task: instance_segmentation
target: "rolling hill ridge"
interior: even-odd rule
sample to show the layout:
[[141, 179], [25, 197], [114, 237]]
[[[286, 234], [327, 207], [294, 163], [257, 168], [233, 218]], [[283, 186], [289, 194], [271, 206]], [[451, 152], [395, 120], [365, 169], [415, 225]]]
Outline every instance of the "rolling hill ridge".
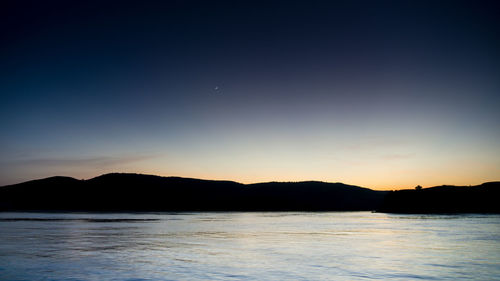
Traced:
[[366, 188], [338, 183], [329, 183], [316, 181], [294, 182], [274, 182], [251, 184], [243, 184], [231, 181], [220, 181], [175, 177], [164, 177], [149, 175], [112, 173], [85, 180], [79, 180], [68, 177], [53, 177], [0, 187], [0, 211], [92, 211], [101, 212], [202, 211], [374, 211], [404, 213], [444, 213], [481, 212], [500, 213], [500, 208], [496, 202], [500, 194], [500, 182], [493, 182], [471, 187], [441, 186], [418, 190], [378, 191]]

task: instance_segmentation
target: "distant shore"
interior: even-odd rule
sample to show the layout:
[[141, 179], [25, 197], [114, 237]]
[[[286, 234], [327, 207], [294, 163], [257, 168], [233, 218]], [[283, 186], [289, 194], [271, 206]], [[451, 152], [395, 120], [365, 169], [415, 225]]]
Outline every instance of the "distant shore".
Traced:
[[370, 211], [400, 213], [500, 213], [500, 207], [497, 203], [500, 193], [500, 182], [485, 183], [477, 186], [443, 186], [394, 191], [377, 191], [366, 188], [338, 183], [330, 183], [314, 181], [298, 182], [273, 182], [253, 184], [245, 184], [229, 181], [216, 181], [174, 177], [163, 177], [150, 175], [113, 173], [86, 180], [79, 180], [68, 177], [53, 177], [0, 187], [0, 211], [25, 211], [86, 212], [150, 212], [173, 211]]

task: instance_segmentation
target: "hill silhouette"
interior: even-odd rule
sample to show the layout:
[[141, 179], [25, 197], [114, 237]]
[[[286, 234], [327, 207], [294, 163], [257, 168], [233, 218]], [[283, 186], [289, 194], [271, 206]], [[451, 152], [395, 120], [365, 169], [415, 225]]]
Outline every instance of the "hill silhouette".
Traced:
[[414, 190], [403, 190], [388, 192], [378, 211], [382, 212], [405, 213], [500, 213], [500, 204], [497, 203], [500, 198], [500, 182], [490, 182], [475, 186], [450, 186], [446, 185], [428, 188], [417, 188]]
[[53, 177], [0, 187], [0, 211], [83, 211], [116, 212], [136, 211], [140, 212], [161, 211], [359, 211], [376, 210], [382, 212], [407, 213], [463, 213], [467, 212], [500, 213], [500, 207], [496, 202], [500, 192], [500, 181], [469, 187], [443, 186], [413, 190], [387, 191], [377, 191], [366, 188], [338, 183], [330, 183], [314, 181], [298, 182], [273, 182], [253, 184], [245, 184], [229, 181], [220, 181], [175, 177], [164, 177], [149, 175], [112, 173], [85, 180], [79, 180], [68, 177]]
[[86, 180], [79, 180], [67, 177], [54, 177], [1, 187], [0, 192], [0, 210], [40, 210], [63, 211], [293, 211], [330, 211], [353, 210], [375, 210], [380, 204], [386, 192], [337, 183], [311, 182], [281, 183], [275, 182], [246, 185], [230, 181], [217, 181], [175, 177], [163, 177], [150, 175], [113, 173]]

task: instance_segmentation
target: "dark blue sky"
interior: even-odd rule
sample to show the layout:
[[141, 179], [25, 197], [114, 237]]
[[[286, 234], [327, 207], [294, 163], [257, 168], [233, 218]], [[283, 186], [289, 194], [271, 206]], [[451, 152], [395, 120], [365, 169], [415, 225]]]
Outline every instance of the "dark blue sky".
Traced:
[[0, 50], [1, 136], [0, 185], [53, 175], [66, 175], [85, 178], [112, 171], [121, 171], [235, 180], [245, 182], [272, 180], [309, 180], [339, 181], [378, 188], [412, 187], [418, 184], [473, 184], [497, 179], [500, 172], [500, 6], [497, 1], [3, 1], [0, 8]]

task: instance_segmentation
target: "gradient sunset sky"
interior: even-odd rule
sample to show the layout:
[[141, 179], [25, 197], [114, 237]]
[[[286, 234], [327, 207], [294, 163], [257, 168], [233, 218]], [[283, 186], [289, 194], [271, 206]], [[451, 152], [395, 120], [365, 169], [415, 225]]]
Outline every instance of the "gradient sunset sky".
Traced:
[[2, 1], [0, 8], [0, 129], [0, 185], [57, 175], [87, 178], [110, 172], [130, 172], [211, 179], [225, 179], [243, 182], [319, 180], [345, 183], [379, 189], [392, 189], [446, 184], [467, 185], [500, 179], [500, 1], [494, 1], [212, 1], [22, 1]]

